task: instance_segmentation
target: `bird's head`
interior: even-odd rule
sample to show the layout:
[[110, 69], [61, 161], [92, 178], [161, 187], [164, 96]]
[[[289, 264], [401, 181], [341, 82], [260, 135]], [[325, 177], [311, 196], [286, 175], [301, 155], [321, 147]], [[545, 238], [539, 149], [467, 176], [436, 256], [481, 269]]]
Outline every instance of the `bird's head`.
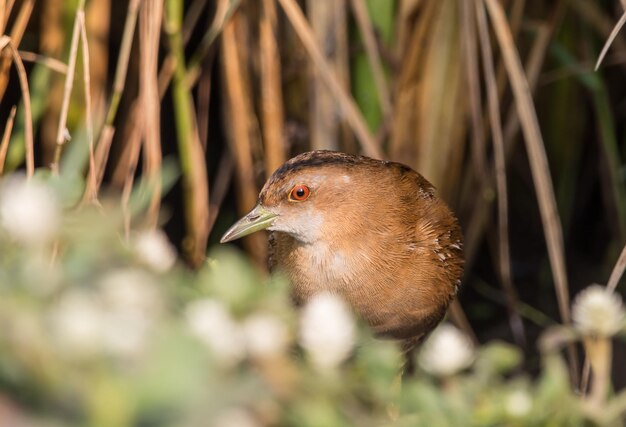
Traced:
[[225, 243], [264, 229], [283, 232], [304, 243], [311, 243], [322, 238], [326, 231], [343, 220], [350, 220], [341, 213], [358, 211], [364, 207], [353, 205], [363, 202], [363, 197], [356, 197], [358, 192], [363, 191], [355, 181], [358, 177], [357, 163], [370, 161], [371, 159], [329, 151], [315, 151], [302, 154], [288, 161], [269, 178], [260, 193], [257, 205], [246, 215], [234, 224], [222, 237], [221, 242]]

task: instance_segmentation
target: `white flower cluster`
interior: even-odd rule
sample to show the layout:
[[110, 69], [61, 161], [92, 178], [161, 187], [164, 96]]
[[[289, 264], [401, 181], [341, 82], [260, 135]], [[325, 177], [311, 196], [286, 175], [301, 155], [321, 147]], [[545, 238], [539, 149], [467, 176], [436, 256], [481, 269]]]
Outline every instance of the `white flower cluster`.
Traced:
[[[284, 353], [289, 345], [289, 333], [286, 324], [270, 313], [253, 313], [240, 322], [233, 317], [223, 302], [212, 298], [204, 298], [190, 303], [185, 310], [186, 321], [192, 333], [205, 343], [222, 364], [229, 366], [234, 365], [247, 356], [257, 360], [270, 359]], [[336, 296], [328, 294], [320, 294], [312, 299], [304, 308], [301, 317], [299, 339], [300, 343], [307, 353], [313, 365], [322, 370], [336, 367], [349, 356], [354, 346], [356, 329], [352, 315], [344, 302]]]
[[574, 301], [572, 311], [572, 318], [575, 328], [584, 335], [588, 336], [609, 337], [614, 335], [624, 328], [625, 312], [621, 297], [617, 294], [602, 286], [596, 284], [588, 287], [579, 293]]
[[175, 264], [177, 255], [175, 249], [163, 231], [158, 230], [146, 230], [137, 234], [133, 240], [135, 251], [142, 262], [155, 271], [162, 273], [169, 270]]
[[344, 301], [337, 296], [329, 293], [322, 293], [313, 297], [303, 309], [300, 321], [300, 343], [307, 353], [313, 365], [322, 370], [336, 367], [344, 361], [351, 354], [355, 341], [356, 330], [353, 316]]
[[508, 395], [505, 400], [505, 409], [508, 414], [513, 417], [518, 418], [522, 418], [526, 416], [531, 412], [533, 404], [532, 398], [526, 391], [522, 390], [515, 390]]
[[27, 245], [35, 245], [48, 242], [58, 230], [61, 220], [61, 212], [60, 205], [53, 191], [46, 185], [34, 179], [28, 180], [22, 176], [13, 176], [4, 180], [0, 187], [0, 224], [13, 239]]
[[50, 314], [50, 325], [53, 335], [59, 343], [62, 350], [72, 356], [80, 358], [97, 354], [103, 351], [121, 357], [132, 357], [139, 354], [144, 348], [150, 333], [162, 308], [162, 300], [155, 283], [147, 273], [137, 269], [123, 269], [111, 273], [102, 279], [95, 290], [70, 290], [63, 295]]
[[241, 408], [229, 408], [218, 414], [213, 423], [213, 427], [261, 427], [260, 422], [255, 419], [249, 412]]
[[286, 325], [274, 316], [266, 313], [256, 313], [247, 318], [243, 324], [243, 329], [249, 354], [253, 357], [260, 359], [269, 358], [279, 355], [286, 349], [289, 343], [289, 335]]
[[447, 323], [444, 323], [434, 330], [432, 334], [424, 344], [419, 354], [418, 363], [422, 369], [434, 375], [441, 376], [451, 376], [470, 366], [474, 359], [474, 348], [472, 343], [468, 337], [455, 327]]
[[207, 345], [220, 362], [226, 365], [233, 365], [239, 362], [247, 355], [255, 359], [267, 359], [282, 354], [286, 349], [289, 343], [289, 336], [287, 326], [274, 315], [267, 313], [259, 313], [251, 315], [241, 323], [234, 319], [227, 308], [221, 301], [210, 298], [204, 298], [190, 303], [187, 307], [185, 313], [186, 320], [191, 332]]
[[232, 318], [227, 308], [220, 301], [208, 298], [195, 301], [189, 304], [185, 312], [186, 319], [191, 331], [209, 347], [220, 360], [229, 365], [238, 363], [245, 356], [245, 343], [243, 335], [239, 326], [236, 321]]

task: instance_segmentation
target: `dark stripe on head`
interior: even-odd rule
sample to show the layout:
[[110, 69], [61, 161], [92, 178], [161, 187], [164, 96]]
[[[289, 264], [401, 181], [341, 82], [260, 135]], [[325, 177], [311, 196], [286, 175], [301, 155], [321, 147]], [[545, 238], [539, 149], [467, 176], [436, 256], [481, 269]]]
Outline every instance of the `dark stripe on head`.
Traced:
[[[365, 156], [348, 154], [341, 152], [326, 150], [318, 150], [303, 153], [289, 160], [274, 172], [264, 187], [265, 190], [286, 179], [289, 175], [310, 167], [340, 166], [347, 168], [359, 167], [386, 168], [394, 169], [402, 175], [415, 175], [419, 182], [420, 186], [424, 187], [427, 193], [434, 193], [433, 188], [431, 184], [409, 167], [400, 163], [374, 159]], [[260, 202], [265, 198], [264, 190], [260, 196]]]
[[283, 175], [291, 171], [309, 167], [314, 167], [328, 165], [342, 165], [351, 166], [361, 163], [365, 160], [373, 160], [366, 157], [352, 155], [340, 152], [325, 150], [317, 150], [319, 151], [314, 151], [303, 153], [291, 159], [281, 166], [275, 173], [275, 175]]
[[364, 156], [352, 155], [340, 152], [325, 150], [318, 150], [309, 152], [303, 153], [291, 159], [285, 163], [275, 171], [270, 179], [270, 184], [277, 181], [294, 172], [310, 167], [328, 166], [337, 165], [351, 167], [368, 163], [377, 163], [381, 162]]
[[381, 162], [364, 156], [352, 155], [340, 152], [327, 150], [317, 150], [303, 153], [289, 160], [276, 170], [269, 179], [265, 185], [260, 195], [259, 200], [263, 202], [265, 195], [265, 190], [273, 187], [283, 181], [287, 180], [289, 176], [304, 169], [313, 167], [331, 166], [354, 167], [358, 165], [379, 163]]

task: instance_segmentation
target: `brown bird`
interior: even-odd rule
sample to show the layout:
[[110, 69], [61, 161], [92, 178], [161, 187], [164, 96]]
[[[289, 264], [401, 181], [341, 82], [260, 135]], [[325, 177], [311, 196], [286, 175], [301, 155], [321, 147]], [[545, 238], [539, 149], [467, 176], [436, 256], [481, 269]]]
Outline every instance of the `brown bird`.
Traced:
[[292, 297], [296, 304], [303, 304], [316, 293], [327, 291], [342, 296], [377, 334], [403, 340], [413, 345], [421, 340], [440, 322], [459, 287], [463, 266], [462, 236], [458, 222], [446, 204], [436, 196], [434, 187], [422, 176], [403, 164], [330, 151], [315, 151], [302, 154], [288, 161], [271, 175], [261, 191], [256, 207], [227, 231], [220, 242], [228, 242], [262, 229], [270, 230], [271, 265], [285, 273], [292, 283]]

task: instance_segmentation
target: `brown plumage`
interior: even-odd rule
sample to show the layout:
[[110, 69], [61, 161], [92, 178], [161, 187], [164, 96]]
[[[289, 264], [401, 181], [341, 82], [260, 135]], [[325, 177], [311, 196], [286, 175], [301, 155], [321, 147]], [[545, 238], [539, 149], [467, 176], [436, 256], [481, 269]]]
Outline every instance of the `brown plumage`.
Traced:
[[372, 328], [376, 334], [415, 342], [432, 330], [440, 321], [458, 289], [463, 267], [462, 236], [458, 222], [444, 202], [437, 197], [433, 186], [417, 172], [402, 164], [328, 151], [315, 151], [302, 154], [288, 161], [273, 174], [262, 189], [257, 207], [228, 231], [221, 240], [229, 241], [263, 228], [271, 230], [272, 264], [286, 274], [292, 283], [292, 296], [297, 305], [304, 303], [315, 293], [327, 291], [341, 295]]

